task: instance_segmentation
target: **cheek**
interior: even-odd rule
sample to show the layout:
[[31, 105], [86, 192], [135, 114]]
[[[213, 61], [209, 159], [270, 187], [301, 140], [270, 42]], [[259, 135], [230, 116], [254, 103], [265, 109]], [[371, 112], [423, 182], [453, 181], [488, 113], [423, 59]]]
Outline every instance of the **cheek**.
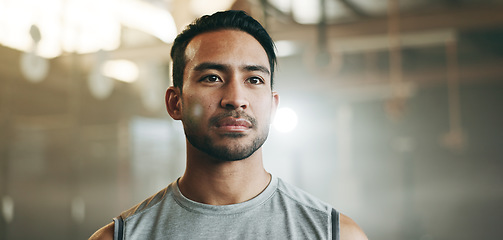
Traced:
[[210, 111], [211, 105], [209, 104], [205, 104], [203, 103], [208, 102], [203, 99], [194, 98], [194, 96], [192, 96], [190, 101], [184, 101], [183, 104], [183, 115], [185, 121], [190, 121], [190, 123], [194, 124], [198, 124], [198, 125], [204, 120], [206, 113]]
[[191, 115], [192, 117], [197, 119], [201, 118], [201, 117], [203, 113], [203, 106], [199, 103], [195, 103], [190, 110], [191, 111]]
[[[203, 107], [199, 100], [198, 99], [194, 99], [193, 96], [187, 96], [187, 98], [183, 99], [182, 104], [182, 111], [184, 120], [192, 122], [197, 123], [201, 117], [203, 113]], [[192, 99], [190, 101], [186, 100], [188, 99]]]
[[184, 115], [185, 119], [194, 123], [198, 123], [201, 121], [203, 114], [203, 106], [199, 103], [193, 103], [189, 105], [184, 109]]

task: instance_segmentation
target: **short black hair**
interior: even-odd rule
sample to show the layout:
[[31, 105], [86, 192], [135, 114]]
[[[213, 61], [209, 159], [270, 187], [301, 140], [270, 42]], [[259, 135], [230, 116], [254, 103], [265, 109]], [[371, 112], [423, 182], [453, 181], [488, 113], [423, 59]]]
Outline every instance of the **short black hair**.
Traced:
[[173, 63], [172, 73], [173, 81], [173, 85], [181, 90], [183, 85], [183, 75], [186, 64], [185, 51], [188, 44], [194, 37], [202, 33], [226, 29], [233, 29], [242, 31], [247, 33], [254, 37], [259, 42], [266, 52], [270, 66], [271, 74], [271, 89], [273, 84], [273, 75], [276, 62], [276, 58], [274, 42], [262, 25], [256, 20], [243, 11], [233, 10], [217, 12], [211, 15], [205, 15], [197, 19], [183, 30], [175, 39], [170, 53]]

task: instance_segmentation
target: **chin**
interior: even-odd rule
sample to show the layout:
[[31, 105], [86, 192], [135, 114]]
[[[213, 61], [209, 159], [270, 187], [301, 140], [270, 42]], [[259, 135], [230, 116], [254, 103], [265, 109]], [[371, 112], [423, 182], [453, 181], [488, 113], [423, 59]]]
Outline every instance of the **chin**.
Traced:
[[209, 149], [206, 153], [221, 162], [241, 161], [248, 158], [255, 153], [256, 149], [253, 147], [245, 147], [241, 146], [232, 148], [232, 149], [227, 146], [219, 147], [213, 146], [210, 151]]
[[240, 132], [227, 132], [223, 134], [219, 134], [217, 138], [206, 135], [206, 136], [186, 134], [187, 140], [193, 147], [209, 156], [219, 162], [223, 162], [238, 161], [246, 159], [253, 155], [264, 143], [267, 138], [267, 133], [260, 136], [252, 136], [248, 134]]

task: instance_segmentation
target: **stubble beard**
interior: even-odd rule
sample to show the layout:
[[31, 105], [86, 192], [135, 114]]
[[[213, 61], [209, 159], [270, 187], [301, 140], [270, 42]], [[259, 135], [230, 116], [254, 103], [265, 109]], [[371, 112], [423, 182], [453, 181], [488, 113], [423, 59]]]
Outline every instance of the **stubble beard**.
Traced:
[[[245, 159], [251, 156], [259, 149], [260, 149], [267, 139], [269, 130], [267, 126], [249, 143], [239, 143], [237, 142], [247, 137], [247, 134], [241, 133], [231, 133], [219, 134], [219, 138], [225, 138], [230, 139], [231, 143], [224, 145], [216, 145], [214, 139], [208, 134], [203, 135], [196, 133], [197, 125], [190, 121], [184, 124], [185, 134], [187, 139], [190, 144], [200, 151], [205, 153], [218, 161], [224, 162], [231, 161], [237, 161]], [[239, 113], [228, 113], [215, 118], [213, 121], [210, 121], [210, 125], [218, 119], [228, 116], [240, 117], [244, 117], [251, 121], [253, 126], [252, 129], [256, 130], [258, 127], [255, 119]], [[236, 140], [235, 144], [231, 141]]]
[[[242, 144], [216, 145], [212, 142], [214, 142], [209, 136], [205, 136], [201, 139], [197, 137], [187, 135], [187, 138], [190, 144], [199, 150], [207, 154], [217, 160], [222, 162], [233, 161], [237, 161], [245, 159], [249, 157], [259, 149], [263, 144], [268, 136], [260, 136], [256, 138], [249, 144]], [[224, 137], [226, 137], [238, 140], [244, 137], [239, 134], [233, 134]]]

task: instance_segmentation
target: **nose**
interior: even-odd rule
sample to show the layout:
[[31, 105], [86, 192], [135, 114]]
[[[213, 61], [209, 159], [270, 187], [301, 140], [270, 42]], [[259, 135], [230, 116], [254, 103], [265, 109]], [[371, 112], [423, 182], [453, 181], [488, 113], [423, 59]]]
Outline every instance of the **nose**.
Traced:
[[248, 107], [249, 103], [247, 99], [246, 94], [245, 86], [239, 83], [241, 82], [238, 81], [230, 81], [224, 89], [223, 96], [221, 102], [221, 107], [232, 110], [236, 110], [240, 108], [244, 110]]

